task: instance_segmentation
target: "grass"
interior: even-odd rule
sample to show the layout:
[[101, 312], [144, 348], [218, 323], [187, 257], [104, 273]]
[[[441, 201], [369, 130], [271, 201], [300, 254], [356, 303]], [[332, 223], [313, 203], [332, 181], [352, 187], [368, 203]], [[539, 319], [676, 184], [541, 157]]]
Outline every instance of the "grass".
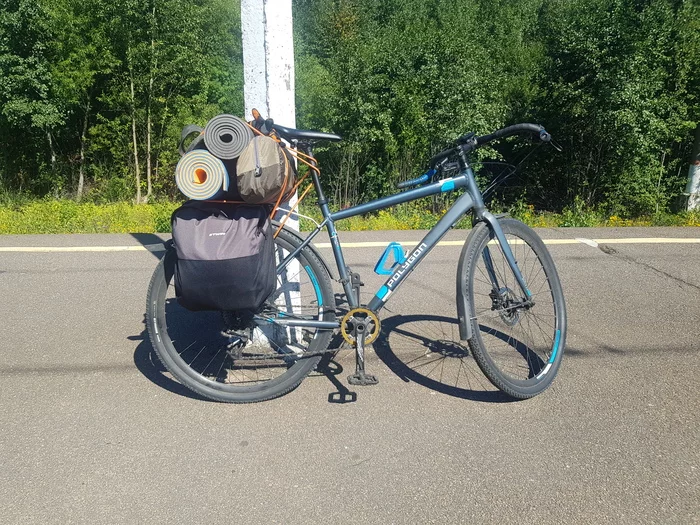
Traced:
[[[0, 203], [0, 234], [94, 233], [170, 233], [170, 216], [179, 203], [168, 202], [140, 205], [122, 202], [109, 204], [79, 203], [70, 200], [24, 200], [12, 202], [6, 201]], [[540, 212], [527, 205], [518, 205], [508, 210], [511, 215], [534, 227], [618, 227], [641, 226], [691, 226], [700, 227], [700, 210], [674, 214], [662, 213], [634, 218], [623, 218], [615, 215], [607, 216], [601, 212], [581, 209], [566, 209], [562, 213]], [[434, 214], [417, 204], [406, 204], [360, 217], [354, 217], [337, 222], [338, 229], [355, 231], [429, 229], [437, 222], [442, 214]], [[319, 221], [320, 213], [312, 206], [302, 206], [302, 213]], [[306, 219], [301, 219], [301, 230], [310, 230], [314, 223]], [[456, 227], [470, 228], [470, 217], [464, 217]]]
[[162, 203], [137, 206], [129, 203], [118, 203], [98, 205], [93, 203], [80, 203], [70, 200], [42, 200], [16, 204], [0, 205], [0, 234], [92, 233], [153, 233], [170, 231], [170, 215], [178, 205], [174, 203]]

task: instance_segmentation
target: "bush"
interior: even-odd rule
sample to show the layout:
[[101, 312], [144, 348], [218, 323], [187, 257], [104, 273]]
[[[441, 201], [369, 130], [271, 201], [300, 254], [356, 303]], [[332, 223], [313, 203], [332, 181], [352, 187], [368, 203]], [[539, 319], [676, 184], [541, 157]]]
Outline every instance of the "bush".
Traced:
[[44, 200], [40, 201], [23, 202], [0, 206], [0, 234], [89, 233], [163, 233], [170, 232], [170, 214], [179, 205], [176, 203], [162, 203], [146, 205], [136, 205], [124, 202], [99, 205], [92, 203], [79, 203], [69, 200]]

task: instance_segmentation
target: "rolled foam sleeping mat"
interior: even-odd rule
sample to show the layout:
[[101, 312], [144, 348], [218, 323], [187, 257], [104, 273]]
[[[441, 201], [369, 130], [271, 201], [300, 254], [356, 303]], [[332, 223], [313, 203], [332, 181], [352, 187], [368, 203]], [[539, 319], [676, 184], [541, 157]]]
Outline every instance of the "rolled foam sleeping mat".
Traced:
[[211, 119], [207, 124], [204, 131], [204, 139], [207, 149], [214, 155], [222, 159], [229, 160], [237, 158], [253, 137], [253, 132], [243, 120], [235, 116], [226, 114], [222, 114]]
[[186, 153], [177, 164], [175, 176], [178, 189], [187, 197], [194, 200], [204, 200], [221, 198], [228, 190], [230, 178], [223, 162], [206, 150], [197, 149]]

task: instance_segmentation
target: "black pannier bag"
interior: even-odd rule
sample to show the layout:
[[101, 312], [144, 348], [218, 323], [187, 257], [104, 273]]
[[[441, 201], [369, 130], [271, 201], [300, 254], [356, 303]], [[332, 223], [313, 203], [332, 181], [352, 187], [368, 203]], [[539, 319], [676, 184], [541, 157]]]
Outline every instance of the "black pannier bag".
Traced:
[[268, 207], [200, 201], [188, 201], [172, 213], [172, 235], [177, 257], [174, 280], [178, 303], [192, 311], [211, 310], [258, 310], [276, 287], [276, 273], [273, 236]]

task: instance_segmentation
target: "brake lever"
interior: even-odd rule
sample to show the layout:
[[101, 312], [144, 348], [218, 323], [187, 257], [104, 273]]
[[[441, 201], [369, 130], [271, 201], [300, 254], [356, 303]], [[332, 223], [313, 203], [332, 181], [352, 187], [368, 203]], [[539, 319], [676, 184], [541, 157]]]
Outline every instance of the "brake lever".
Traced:
[[550, 144], [555, 150], [559, 152], [563, 152], [563, 147], [557, 142], [554, 139], [550, 139]]

